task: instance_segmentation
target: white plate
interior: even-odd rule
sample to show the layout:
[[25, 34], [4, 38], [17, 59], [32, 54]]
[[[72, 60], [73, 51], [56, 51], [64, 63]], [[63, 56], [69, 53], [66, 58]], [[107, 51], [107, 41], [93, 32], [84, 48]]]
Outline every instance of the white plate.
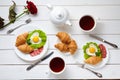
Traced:
[[[84, 61], [85, 59], [84, 59], [84, 53], [83, 53], [83, 50], [80, 52], [80, 54], [78, 55], [76, 60], [77, 60], [77, 62], [85, 64], [85, 67], [92, 68], [92, 69], [99, 69], [105, 66], [109, 59], [109, 56], [110, 55], [108, 50], [104, 43], [101, 42], [101, 43], [100, 42], [96, 42], [96, 41], [88, 41], [88, 42], [94, 42], [98, 44], [103, 44], [106, 47], [107, 55], [106, 55], [106, 58], [103, 58], [101, 62], [95, 65], [90, 65], [90, 64], [84, 63]], [[84, 46], [87, 42], [85, 44], [83, 44]], [[80, 57], [78, 58], [78, 56]], [[82, 46], [83, 47], [83, 46]], [[78, 59], [79, 59], [79, 60]]]
[[[48, 40], [47, 38], [46, 44], [45, 44], [42, 52], [38, 55], [33, 57], [29, 54], [21, 53], [23, 52], [19, 51], [15, 45], [15, 43], [17, 36], [25, 32], [34, 31], [32, 30], [38, 29], [41, 27], [37, 27], [33, 25], [26, 25], [18, 29], [14, 32], [16, 37], [15, 37], [14, 41], [15, 39], [14, 44], [14, 49], [17, 55], [17, 56], [26, 61], [33, 61], [37, 60], [41, 58], [46, 54], [48, 47]], [[41, 30], [41, 29], [40, 28], [40, 30]], [[43, 31], [43, 30], [42, 29], [42, 31]]]

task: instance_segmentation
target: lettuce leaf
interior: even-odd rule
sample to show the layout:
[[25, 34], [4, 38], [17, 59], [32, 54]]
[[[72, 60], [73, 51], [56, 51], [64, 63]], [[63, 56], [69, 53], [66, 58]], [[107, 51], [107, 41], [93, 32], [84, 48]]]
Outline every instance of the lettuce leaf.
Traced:
[[83, 46], [84, 58], [87, 59], [90, 57], [91, 57], [91, 56], [87, 54], [86, 49], [89, 48], [90, 44], [92, 44], [96, 46], [97, 50], [98, 51], [94, 54], [97, 56], [101, 57], [101, 52], [99, 46], [98, 47], [97, 43], [93, 42], [87, 42], [89, 43], [85, 43], [87, 44]]
[[[30, 32], [27, 38], [27, 44], [34, 48], [35, 49], [37, 49], [44, 46], [46, 42], [47, 38], [46, 34], [41, 30], [35, 30], [31, 32]], [[36, 32], [40, 33], [39, 34], [40, 39], [41, 37], [41, 43], [37, 44], [32, 44], [30, 41], [31, 36]]]
[[87, 59], [90, 57], [92, 56], [90, 56], [86, 53], [84, 53], [84, 58]]

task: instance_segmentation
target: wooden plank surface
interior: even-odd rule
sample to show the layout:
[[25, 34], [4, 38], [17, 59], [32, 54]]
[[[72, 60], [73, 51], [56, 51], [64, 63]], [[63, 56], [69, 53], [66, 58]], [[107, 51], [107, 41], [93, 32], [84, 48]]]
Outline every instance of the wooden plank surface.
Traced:
[[[49, 70], [49, 66], [47, 65], [38, 65], [35, 67], [30, 71], [26, 71], [26, 67], [29, 65], [2, 65], [0, 66], [0, 70], [2, 73], [0, 76], [1, 79], [22, 79], [20, 78], [27, 79], [62, 79], [60, 78], [65, 79], [80, 79], [78, 78], [83, 79], [101, 79], [97, 77], [97, 76], [90, 72], [86, 70], [81, 68], [77, 65], [66, 65], [66, 69], [62, 74], [58, 75], [53, 75]], [[120, 74], [118, 70], [120, 69], [120, 65], [107, 65], [107, 66], [99, 70], [94, 70], [103, 74], [103, 78], [106, 79], [119, 79], [119, 76]], [[113, 75], [114, 72], [114, 76], [109, 76], [112, 75]]]
[[[0, 31], [0, 79], [62, 79], [100, 79], [90, 72], [79, 67], [79, 64], [81, 64], [84, 62], [76, 63], [76, 60], [82, 60], [83, 55], [80, 54], [84, 53], [82, 51], [82, 47], [86, 42], [90, 41], [94, 41], [98, 43], [103, 43], [89, 36], [88, 34], [95, 34], [105, 39], [106, 40], [111, 42], [117, 44], [119, 48], [117, 49], [114, 48], [106, 44], [105, 45], [109, 52], [110, 56], [109, 60], [105, 67], [96, 70], [92, 69], [103, 74], [103, 79], [120, 79], [120, 71], [119, 73], [120, 67], [120, 53], [119, 55], [120, 49], [120, 9], [120, 0], [30, 0], [32, 1], [37, 5], [38, 11], [38, 15], [34, 16], [30, 14], [31, 15], [25, 15], [20, 18], [13, 24], [1, 30]], [[15, 43], [15, 31], [11, 34], [6, 34], [6, 32], [10, 29], [15, 27], [23, 23], [27, 18], [31, 18], [32, 22], [29, 24], [27, 26], [31, 25], [35, 25], [32, 27], [40, 27], [38, 28], [45, 31], [47, 35], [49, 40], [49, 44], [48, 53], [52, 51], [56, 52], [48, 59], [42, 62], [30, 71], [26, 71], [25, 68], [34, 62], [28, 62], [21, 59], [17, 56], [15, 52], [13, 47]], [[71, 56], [67, 56], [59, 52], [54, 46], [58, 41], [57, 37], [55, 36], [58, 31], [64, 31], [69, 33], [73, 39], [75, 39], [78, 45], [78, 50], [76, 54], [76, 55]], [[50, 11], [46, 6], [48, 3], [53, 5], [54, 6], [61, 6], [65, 8], [69, 11], [70, 15], [70, 20], [72, 24], [72, 27], [63, 27], [59, 28], [52, 24], [49, 19], [49, 15]], [[50, 59], [51, 59], [56, 56], [58, 56], [62, 57], [65, 61], [67, 65], [66, 69], [64, 73], [59, 75], [54, 75], [50, 73], [48, 64], [49, 64]], [[84, 14], [89, 14], [94, 16], [95, 17], [97, 21], [97, 25], [94, 31], [90, 32], [91, 33], [86, 33], [81, 30], [79, 26], [79, 20], [81, 16], [86, 15]], [[5, 19], [5, 23], [9, 22], [8, 21], [8, 16], [9, 8], [12, 4], [12, 0], [1, 0], [0, 3], [0, 16]], [[13, 0], [17, 3], [16, 11], [18, 14], [21, 13], [26, 5], [26, 1], [24, 0]], [[26, 26], [22, 26], [25, 27], [27, 27]], [[22, 29], [22, 28], [23, 27], [19, 28]]]
[[[82, 49], [82, 47], [86, 42], [93, 41], [99, 43], [97, 44], [102, 43], [108, 48], [114, 48], [110, 46], [111, 45], [105, 44], [104, 43], [97, 40], [93, 38], [88, 35], [72, 35], [72, 38], [75, 39], [78, 45], [78, 48], [81, 49]], [[16, 37], [15, 36], [11, 36], [7, 35], [8, 36], [1, 35], [0, 38], [1, 38], [0, 41], [1, 42], [0, 49], [13, 49], [13, 47], [15, 44], [15, 39]], [[103, 38], [104, 38], [104, 39], [117, 44], [119, 48], [120, 44], [119, 42], [120, 38], [120, 35], [97, 35], [99, 36]], [[55, 49], [54, 46], [58, 41], [59, 39], [54, 35], [50, 35], [52, 36], [48, 35], [49, 45], [49, 49]], [[6, 44], [8, 45], [5, 45]]]
[[[32, 18], [32, 22], [27, 25], [25, 25], [25, 27], [28, 26], [28, 27], [32, 25], [34, 26], [32, 27], [39, 27], [39, 29], [41, 29], [48, 32], [46, 33], [49, 34], [55, 34], [59, 31], [65, 31], [70, 33], [71, 34], [90, 34], [88, 33], [84, 33], [81, 29], [79, 25], [79, 20], [71, 21], [72, 25], [72, 27], [67, 26], [65, 27], [60, 27], [62, 28], [58, 27], [57, 27], [54, 25], [49, 21], [34, 21], [32, 17], [31, 20]], [[108, 35], [115, 35], [113, 34], [119, 35], [120, 33], [119, 29], [120, 21], [118, 20], [109, 20], [109, 21], [107, 20], [103, 21], [105, 20], [100, 20], [99, 22], [98, 20], [95, 30], [92, 30], [94, 31], [89, 33], [95, 34]], [[24, 21], [16, 21], [15, 23], [10, 25], [11, 26], [8, 26], [4, 29], [0, 30], [0, 34], [6, 34], [8, 30], [16, 27], [19, 25], [24, 23]], [[20, 27], [22, 28], [23, 27], [24, 29], [24, 26]], [[11, 34], [15, 34], [13, 33], [15, 32], [11, 33]], [[48, 30], [49, 27], [49, 32]], [[27, 17], [26, 19], [28, 19]]]
[[[119, 17], [120, 11], [119, 12], [120, 6], [63, 6], [63, 8], [65, 8], [69, 11], [70, 17], [70, 19], [74, 19], [77, 20], [75, 19], [79, 20], [81, 16], [85, 15], [86, 14], [92, 15], [96, 18], [103, 19], [111, 19], [115, 20], [113, 19], [117, 20], [120, 19], [120, 15]], [[30, 17], [34, 20], [49, 20], [49, 14], [50, 10], [45, 6], [37, 6], [38, 10], [38, 15], [35, 16], [31, 15], [24, 15], [24, 17], [20, 18], [20, 20], [24, 20], [29, 17]], [[1, 17], [2, 17], [6, 20], [8, 20], [8, 16], [7, 16], [9, 11], [9, 7], [3, 6], [4, 7], [0, 7], [0, 10], [4, 10], [0, 13]], [[19, 14], [23, 12], [24, 7], [23, 6], [19, 6], [16, 8], [16, 12]], [[3, 14], [6, 13], [6, 15]]]
[[[61, 57], [65, 60], [66, 64], [71, 64], [71, 65], [75, 64], [73, 65], [78, 64], [82, 64], [84, 59], [82, 58], [83, 56], [83, 51], [82, 50], [78, 50], [78, 51], [79, 52], [74, 55], [65, 55], [61, 53], [57, 50], [53, 49], [54, 50], [48, 50], [47, 54], [51, 52], [52, 51], [54, 51], [54, 53], [50, 58], [46, 60], [39, 64], [48, 64], [51, 59], [56, 56], [57, 56]], [[17, 56], [14, 50], [1, 50], [0, 52], [0, 56], [1, 62], [0, 60], [0, 65], [11, 64], [13, 65], [18, 64], [16, 65], [21, 64], [30, 64], [33, 62], [28, 62], [23, 60]], [[118, 65], [116, 64], [120, 65], [120, 57], [119, 59], [120, 55], [120, 53], [119, 55], [120, 50], [109, 50], [109, 53], [107, 54], [111, 54], [109, 56], [109, 60], [107, 64], [112, 65]], [[80, 62], [78, 63], [75, 61], [79, 61], [80, 59]]]
[[[63, 5], [61, 6], [66, 5], [64, 6], [69, 5], [74, 6], [79, 5], [77, 6], [84, 5], [93, 5], [91, 6], [98, 5], [119, 5], [120, 3], [120, 1], [118, 0], [96, 0], [98, 1], [94, 0], [64, 0], [66, 1], [62, 0], [61, 1], [57, 0], [39, 0], [41, 1], [37, 0], [31, 0], [37, 5], [45, 5], [49, 3], [49, 4], [58, 5]], [[12, 4], [10, 0], [5, 0], [7, 1], [1, 0], [0, 5], [11, 5]], [[19, 0], [13, 0], [15, 1], [17, 5], [26, 5], [26, 2], [23, 0], [17, 1]]]

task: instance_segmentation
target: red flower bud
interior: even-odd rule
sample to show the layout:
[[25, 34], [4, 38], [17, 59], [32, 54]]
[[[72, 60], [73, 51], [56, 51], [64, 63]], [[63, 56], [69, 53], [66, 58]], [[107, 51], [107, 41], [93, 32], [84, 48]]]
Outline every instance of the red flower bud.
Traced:
[[29, 1], [25, 2], [27, 3], [27, 6], [26, 6], [31, 14], [37, 14], [37, 9], [33, 2]]

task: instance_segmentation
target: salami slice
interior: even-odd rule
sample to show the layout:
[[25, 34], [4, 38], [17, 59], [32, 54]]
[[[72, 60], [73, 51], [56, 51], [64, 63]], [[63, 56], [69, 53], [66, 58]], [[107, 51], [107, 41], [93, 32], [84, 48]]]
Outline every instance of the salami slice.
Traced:
[[107, 52], [105, 46], [103, 44], [99, 44], [100, 49], [102, 53], [102, 58], [106, 58], [106, 56]]
[[35, 50], [29, 54], [32, 56], [32, 57], [37, 55], [41, 53], [43, 49], [43, 48], [44, 47], [40, 48], [36, 50]]

